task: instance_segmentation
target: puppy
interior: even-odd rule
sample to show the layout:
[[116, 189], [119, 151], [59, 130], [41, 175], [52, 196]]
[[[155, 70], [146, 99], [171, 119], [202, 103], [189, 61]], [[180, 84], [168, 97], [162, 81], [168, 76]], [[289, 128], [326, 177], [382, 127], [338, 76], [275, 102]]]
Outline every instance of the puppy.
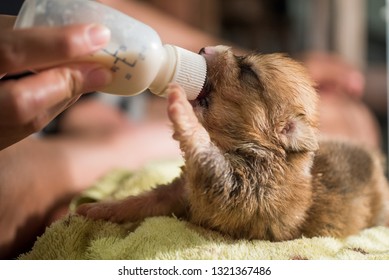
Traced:
[[89, 218], [110, 220], [116, 222], [138, 221], [150, 216], [171, 215], [187, 219], [193, 223], [228, 235], [234, 238], [259, 239], [275, 241], [288, 240], [301, 237], [325, 236], [344, 237], [356, 233], [363, 228], [388, 224], [389, 192], [380, 156], [363, 148], [344, 143], [318, 141], [317, 96], [305, 69], [298, 63], [280, 54], [235, 56], [227, 46], [206, 47], [199, 52], [206, 58], [208, 70], [206, 85], [197, 99], [190, 104], [179, 87], [172, 84], [169, 89], [168, 113], [174, 127], [174, 139], [178, 140], [185, 160], [181, 175], [170, 184], [160, 186], [139, 196], [127, 198], [121, 201], [81, 205], [76, 212]]

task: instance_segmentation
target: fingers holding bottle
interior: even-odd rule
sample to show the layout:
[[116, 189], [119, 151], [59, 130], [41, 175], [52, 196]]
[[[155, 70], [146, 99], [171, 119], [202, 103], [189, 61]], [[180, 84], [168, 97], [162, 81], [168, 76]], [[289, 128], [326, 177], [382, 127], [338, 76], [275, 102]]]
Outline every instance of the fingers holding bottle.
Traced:
[[13, 30], [3, 30], [0, 40], [0, 73], [14, 73], [30, 69], [41, 69], [68, 62], [81, 57], [92, 53], [104, 47], [110, 41], [110, 30], [103, 26], [98, 24], [89, 24], [85, 25], [76, 25], [61, 27], [37, 27], [25, 29]]
[[77, 58], [93, 53], [106, 45], [111, 37], [108, 29], [100, 25], [93, 24], [62, 27], [42, 27], [19, 30], [4, 30], [0, 40], [0, 73], [18, 73], [31, 69], [38, 70], [34, 74], [15, 80], [0, 80], [0, 150], [43, 128], [46, 124], [70, 105], [83, 93], [99, 90], [112, 81], [112, 72], [98, 63], [82, 62]]

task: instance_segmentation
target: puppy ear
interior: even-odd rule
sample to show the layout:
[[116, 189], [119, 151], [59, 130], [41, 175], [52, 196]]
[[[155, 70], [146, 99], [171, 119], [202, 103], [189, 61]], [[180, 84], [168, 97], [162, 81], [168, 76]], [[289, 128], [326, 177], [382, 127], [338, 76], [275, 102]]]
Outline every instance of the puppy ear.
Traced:
[[286, 123], [282, 125], [279, 134], [282, 143], [285, 149], [289, 151], [299, 152], [308, 151], [314, 151], [318, 149], [318, 139], [316, 128], [312, 127], [311, 125], [301, 118], [297, 117], [287, 121]]

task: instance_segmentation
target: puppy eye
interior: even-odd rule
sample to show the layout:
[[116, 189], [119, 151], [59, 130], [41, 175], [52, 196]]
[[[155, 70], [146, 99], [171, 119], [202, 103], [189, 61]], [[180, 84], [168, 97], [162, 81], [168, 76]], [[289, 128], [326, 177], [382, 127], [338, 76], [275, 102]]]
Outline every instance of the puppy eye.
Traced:
[[260, 81], [258, 76], [256, 72], [252, 69], [252, 65], [244, 61], [244, 57], [242, 56], [238, 56], [234, 55], [234, 57], [240, 70], [239, 77], [241, 80], [245, 80], [245, 82], [248, 78], [250, 80], [252, 79], [257, 83], [261, 82]]
[[251, 78], [255, 79], [257, 83], [258, 81], [259, 83], [259, 79], [257, 73], [252, 69], [251, 65], [245, 64], [241, 64], [240, 67], [240, 75], [241, 77], [245, 76], [249, 76]]

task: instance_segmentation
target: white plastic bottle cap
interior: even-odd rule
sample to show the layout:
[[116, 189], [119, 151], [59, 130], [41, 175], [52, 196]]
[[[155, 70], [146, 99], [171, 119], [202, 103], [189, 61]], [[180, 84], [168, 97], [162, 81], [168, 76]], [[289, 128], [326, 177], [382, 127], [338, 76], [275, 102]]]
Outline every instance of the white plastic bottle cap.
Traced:
[[182, 48], [176, 46], [172, 46], [175, 48], [177, 55], [177, 63], [174, 76], [173, 75], [172, 81], [177, 83], [183, 87], [186, 93], [188, 100], [193, 100], [197, 98], [203, 87], [205, 82], [207, 71], [207, 67], [206, 62], [204, 57], [200, 55]]

